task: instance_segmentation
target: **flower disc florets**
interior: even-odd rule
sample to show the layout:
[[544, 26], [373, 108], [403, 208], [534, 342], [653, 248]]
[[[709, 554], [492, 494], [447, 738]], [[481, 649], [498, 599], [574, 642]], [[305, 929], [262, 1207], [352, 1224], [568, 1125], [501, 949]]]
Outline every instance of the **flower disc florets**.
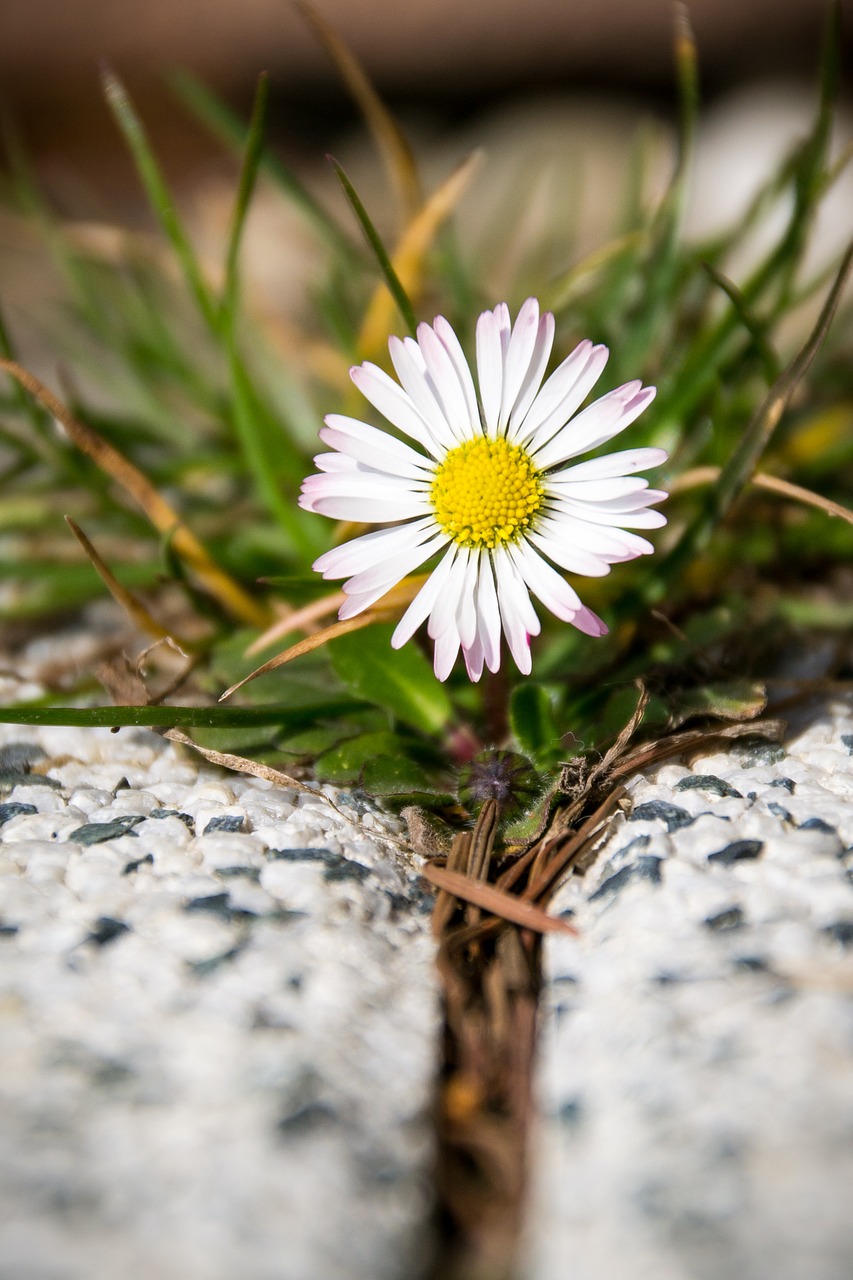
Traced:
[[518, 446], [509, 444], [505, 438], [491, 439], [481, 436], [451, 450], [436, 471], [430, 494], [438, 524], [459, 545], [471, 548], [491, 548], [516, 540], [530, 526], [531, 520], [542, 506], [543, 489], [536, 470], [527, 452]]
[[554, 337], [554, 317], [528, 298], [513, 325], [505, 303], [480, 315], [476, 330], [477, 387], [455, 331], [443, 317], [418, 327], [416, 340], [391, 338], [388, 345], [398, 381], [370, 362], [351, 370], [352, 379], [370, 402], [408, 441], [347, 416], [329, 415], [320, 435], [332, 451], [315, 458], [320, 473], [304, 480], [301, 506], [337, 520], [385, 526], [328, 551], [313, 566], [327, 578], [345, 578], [341, 620], [370, 608], [399, 583], [436, 556], [437, 563], [408, 606], [391, 640], [394, 647], [402, 646], [424, 621], [435, 644], [435, 670], [439, 680], [447, 678], [461, 648], [471, 680], [500, 666], [502, 637], [523, 674], [531, 671], [530, 639], [541, 630], [531, 594], [557, 617], [591, 636], [605, 635], [607, 627], [580, 599], [562, 572], [601, 577], [615, 563], [653, 552], [652, 544], [633, 530], [658, 528], [666, 519], [650, 507], [666, 496], [635, 474], [666, 460], [663, 449], [636, 447], [567, 466], [567, 461], [599, 447], [630, 425], [654, 398], [654, 388], [628, 382], [580, 409], [607, 362], [607, 349], [583, 340], [545, 380]]

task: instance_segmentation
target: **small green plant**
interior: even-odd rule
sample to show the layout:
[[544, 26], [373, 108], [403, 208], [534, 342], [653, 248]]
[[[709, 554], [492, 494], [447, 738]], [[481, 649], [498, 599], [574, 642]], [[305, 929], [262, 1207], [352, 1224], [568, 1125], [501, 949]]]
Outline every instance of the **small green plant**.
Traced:
[[[135, 671], [112, 707], [93, 680], [0, 713], [5, 721], [153, 726], [185, 734], [215, 758], [363, 788], [375, 796], [453, 811], [460, 800], [458, 769], [490, 747], [522, 752], [533, 770], [525, 816], [509, 805], [518, 841], [539, 830], [550, 806], [629, 729], [640, 739], [715, 719], [749, 721], [767, 705], [766, 682], [788, 645], [817, 630], [837, 635], [853, 618], [839, 576], [853, 556], [853, 516], [846, 507], [853, 468], [853, 334], [849, 304], [835, 316], [851, 266], [851, 249], [828, 275], [804, 278], [803, 263], [816, 210], [842, 168], [829, 157], [839, 48], [834, 10], [826, 41], [814, 124], [739, 223], [710, 243], [688, 244], [681, 235], [698, 99], [695, 49], [683, 15], [675, 39], [680, 108], [679, 149], [667, 192], [654, 208], [626, 195], [626, 224], [616, 240], [575, 261], [564, 209], [554, 208], [549, 254], [529, 254], [509, 301], [524, 321], [539, 325], [524, 368], [542, 379], [573, 352], [610, 348], [608, 368], [596, 367], [606, 401], [635, 417], [621, 470], [600, 452], [608, 432], [584, 436], [597, 459], [564, 483], [590, 483], [597, 537], [577, 543], [578, 520], [544, 529], [546, 488], [556, 504], [553, 468], [578, 451], [569, 446], [531, 468], [525, 447], [551, 447], [503, 420], [528, 396], [521, 386], [502, 412], [480, 352], [479, 407], [470, 373], [478, 314], [482, 343], [506, 354], [510, 314], [487, 295], [488, 265], [453, 231], [453, 207], [477, 175], [474, 156], [426, 196], [409, 146], [353, 59], [310, 14], [361, 106], [388, 166], [402, 225], [389, 248], [340, 164], [332, 166], [353, 211], [353, 227], [340, 226], [264, 141], [268, 85], [261, 77], [248, 127], [187, 76], [174, 81], [183, 103], [241, 158], [224, 258], [215, 271], [198, 256], [133, 105], [116, 75], [104, 76], [106, 101], [126, 141], [161, 234], [157, 244], [127, 234], [120, 253], [108, 257], [54, 216], [13, 147], [6, 195], [40, 228], [66, 280], [71, 311], [57, 328], [57, 350], [71, 373], [59, 397], [16, 363], [14, 336], [0, 320], [0, 485], [0, 617], [40, 625], [108, 588], [150, 639], [184, 656], [181, 671], [144, 683]], [[495, 450], [457, 440], [432, 451], [436, 472], [385, 423], [382, 447], [414, 481], [404, 504], [343, 501], [336, 477], [369, 460], [381, 437], [348, 383], [350, 365], [377, 409], [389, 393], [388, 340], [439, 314], [445, 364], [451, 350], [473, 435], [494, 418]], [[242, 296], [241, 255], [252, 198], [261, 181], [300, 212], [323, 263], [310, 320], [288, 361]], [[436, 622], [435, 671], [421, 639], [408, 641], [454, 573], [454, 603], [479, 602], [448, 643]], [[776, 200], [788, 195], [788, 221], [746, 279], [731, 280], [727, 265]], [[421, 515], [432, 512], [414, 556], [406, 532], [391, 546], [392, 568], [345, 550], [378, 546], [369, 521]], [[505, 601], [544, 530], [555, 565], [524, 579], [549, 608], [536, 639], [526, 589], [516, 617]], [[650, 466], [669, 497], [655, 555], [605, 571], [651, 545], [624, 528], [660, 524], [644, 504], [661, 498], [627, 476]], [[485, 465], [498, 490], [508, 473], [527, 506], [497, 498], [497, 516], [458, 516]], [[334, 460], [300, 493], [326, 416]], [[817, 296], [821, 314], [793, 351], [789, 335]], [[329, 588], [312, 565], [335, 577], [362, 576], [343, 593]], [[461, 552], [446, 571], [436, 567], [449, 539]], [[83, 551], [70, 559], [63, 512]], [[520, 670], [501, 658], [501, 628]], [[412, 347], [397, 342], [398, 364], [411, 360]], [[557, 243], [564, 266], [545, 268]], [[581, 606], [571, 571], [584, 573]], [[657, 387], [654, 402], [631, 379]], [[454, 662], [460, 640], [468, 667]]]

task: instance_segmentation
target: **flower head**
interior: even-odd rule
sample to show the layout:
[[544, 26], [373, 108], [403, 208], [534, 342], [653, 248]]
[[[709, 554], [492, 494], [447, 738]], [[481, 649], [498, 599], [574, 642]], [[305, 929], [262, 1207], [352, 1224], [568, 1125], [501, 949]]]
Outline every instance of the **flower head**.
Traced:
[[652, 544], [632, 530], [660, 527], [666, 518], [649, 507], [667, 496], [635, 474], [666, 460], [660, 448], [634, 448], [566, 466], [568, 461], [601, 445], [630, 425], [654, 397], [655, 389], [634, 381], [615, 389], [578, 412], [605, 366], [608, 350], [584, 340], [543, 383], [554, 337], [554, 318], [530, 298], [523, 304], [513, 326], [506, 303], [480, 315], [475, 333], [479, 396], [457, 336], [444, 317], [418, 327], [416, 340], [391, 338], [388, 346], [399, 383], [370, 362], [350, 370], [352, 379], [372, 405], [418, 448], [361, 421], [335, 414], [327, 416], [320, 438], [335, 451], [315, 458], [319, 473], [304, 480], [300, 505], [331, 518], [387, 526], [356, 538], [322, 555], [313, 566], [327, 578], [346, 578], [341, 619], [352, 617], [378, 602], [398, 582], [437, 555], [438, 563], [407, 609], [393, 634], [392, 645], [400, 648], [424, 621], [435, 644], [435, 673], [446, 680], [461, 648], [470, 679], [499, 668], [501, 632], [520, 671], [531, 671], [530, 638], [541, 631], [531, 594], [558, 618], [595, 637], [608, 631], [555, 567], [583, 576], [605, 576], [613, 564], [652, 552]]

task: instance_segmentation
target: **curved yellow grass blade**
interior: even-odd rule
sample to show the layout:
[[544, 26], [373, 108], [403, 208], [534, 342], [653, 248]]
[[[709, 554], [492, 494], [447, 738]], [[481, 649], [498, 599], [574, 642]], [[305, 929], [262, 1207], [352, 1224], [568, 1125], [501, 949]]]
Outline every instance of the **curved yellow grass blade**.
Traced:
[[161, 496], [140, 470], [91, 428], [75, 419], [58, 398], [33, 375], [13, 361], [0, 359], [0, 369], [15, 379], [59, 421], [74, 444], [104, 471], [111, 476], [139, 506], [161, 535], [170, 536], [172, 547], [195, 574], [208, 592], [236, 619], [251, 626], [265, 626], [269, 620], [269, 610], [254, 601], [237, 582], [217, 566], [201, 543], [183, 522], [178, 514]]
[[346, 86], [362, 113], [383, 158], [392, 183], [396, 189], [404, 221], [409, 221], [421, 206], [422, 192], [412, 151], [403, 133], [376, 91], [360, 63], [333, 28], [307, 0], [296, 0], [296, 6], [308, 24], [312, 27], [329, 54]]
[[[756, 471], [747, 482], [754, 486], [823, 511], [829, 516], [840, 518], [853, 525], [853, 511], [812, 491], [780, 478]], [[719, 479], [721, 468], [713, 466], [704, 466], [692, 469], [681, 476], [670, 487], [671, 496], [689, 489], [715, 483]]]

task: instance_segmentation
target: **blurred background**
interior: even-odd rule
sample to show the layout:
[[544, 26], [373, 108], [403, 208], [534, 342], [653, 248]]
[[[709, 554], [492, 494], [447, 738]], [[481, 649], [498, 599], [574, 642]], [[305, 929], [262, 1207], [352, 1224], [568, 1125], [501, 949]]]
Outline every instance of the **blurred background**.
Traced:
[[[509, 296], [518, 262], [501, 246], [543, 243], [542, 222], [560, 208], [571, 223], [572, 255], [587, 253], [615, 232], [642, 120], [650, 121], [644, 197], [653, 202], [671, 171], [676, 103], [672, 0], [315, 0], [316, 8], [362, 63], [410, 138], [429, 191], [473, 148], [483, 148], [484, 160], [458, 211], [464, 244], [487, 240], [494, 268], [486, 280], [493, 297]], [[7, 147], [22, 149], [57, 214], [73, 223], [151, 230], [155, 225], [124, 142], [103, 99], [100, 72], [106, 63], [122, 77], [144, 122], [201, 255], [217, 262], [229, 220], [238, 163], [178, 99], [168, 74], [177, 68], [193, 73], [247, 119], [258, 72], [271, 73], [268, 139], [357, 240], [361, 237], [324, 156], [330, 150], [343, 162], [383, 235], [394, 234], [396, 210], [377, 156], [331, 58], [295, 3], [277, 0], [1, 0], [0, 101]], [[687, 6], [698, 46], [703, 106], [687, 232], [711, 235], [738, 215], [811, 121], [827, 0], [694, 0]], [[252, 233], [246, 239], [246, 272], [255, 305], [303, 319], [317, 249], [298, 214], [262, 187], [252, 206]], [[35, 330], [54, 293], [29, 227], [0, 210], [0, 271], [3, 299], [22, 353], [39, 364]], [[850, 236], [853, 179], [838, 181], [822, 212], [827, 261]], [[523, 203], [528, 234], [508, 236], [500, 214]], [[847, 62], [853, 37], [853, 0], [841, 0]], [[843, 116], [837, 146], [849, 135]]]
[[[352, 109], [326, 54], [294, 5], [285, 0], [68, 0], [3, 0], [0, 51], [0, 100], [42, 165], [61, 156], [97, 185], [116, 177], [111, 166], [123, 170], [123, 149], [100, 97], [98, 67], [108, 61], [127, 82], [166, 160], [176, 172], [211, 148], [208, 136], [178, 119], [162, 73], [181, 66], [203, 78], [233, 104], [248, 109], [255, 77], [261, 68], [271, 72], [275, 105], [274, 126], [282, 142], [308, 153], [332, 144], [352, 118]], [[439, 127], [464, 120], [501, 100], [551, 91], [644, 97], [665, 112], [672, 105], [672, 3], [668, 0], [334, 0], [317, 0], [317, 7], [362, 62], [386, 98], [406, 117], [424, 119]], [[710, 102], [741, 84], [762, 80], [809, 81], [816, 62], [827, 0], [692, 0], [689, 10], [701, 56], [704, 99]], [[842, 6], [853, 19], [853, 0], [844, 0]], [[849, 54], [853, 21], [846, 22]]]

